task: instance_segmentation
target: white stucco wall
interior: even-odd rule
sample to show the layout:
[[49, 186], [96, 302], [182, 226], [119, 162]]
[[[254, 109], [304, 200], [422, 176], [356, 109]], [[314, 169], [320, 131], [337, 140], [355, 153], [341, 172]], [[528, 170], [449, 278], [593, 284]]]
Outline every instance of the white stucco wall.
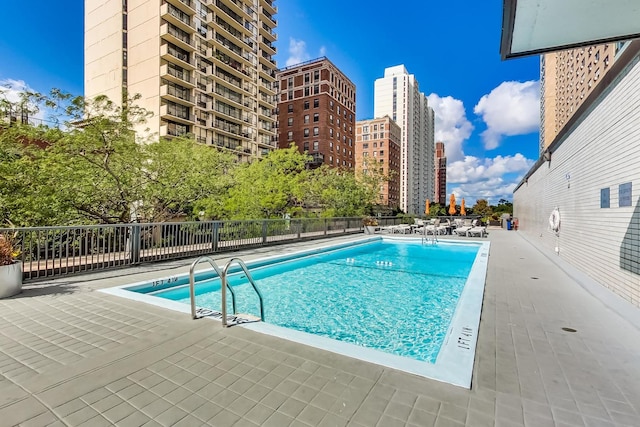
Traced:
[[[640, 305], [640, 63], [637, 56], [577, 124], [552, 154], [551, 161], [543, 163], [514, 193], [514, 216], [519, 219], [519, 231], [538, 241], [552, 253], [558, 247], [558, 255], [600, 283], [636, 306]], [[619, 207], [619, 184], [632, 183], [631, 207]], [[550, 214], [556, 205], [561, 211], [561, 229], [557, 236], [550, 229], [548, 222]], [[610, 208], [601, 208], [601, 191], [604, 187], [610, 189]]]

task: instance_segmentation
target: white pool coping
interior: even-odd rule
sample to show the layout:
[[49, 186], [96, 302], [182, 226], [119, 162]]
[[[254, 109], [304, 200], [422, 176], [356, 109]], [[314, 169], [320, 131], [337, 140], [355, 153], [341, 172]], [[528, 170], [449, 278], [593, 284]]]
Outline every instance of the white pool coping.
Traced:
[[[467, 240], [463, 241], [439, 239], [439, 243], [452, 244], [463, 244], [474, 243], [480, 246], [458, 303], [446, 337], [434, 364], [388, 353], [336, 340], [262, 322], [241, 324], [241, 326], [251, 330], [376, 364], [462, 387], [471, 388], [471, 382], [488, 264], [490, 241]], [[190, 315], [190, 305], [128, 290], [133, 287], [149, 284], [150, 280], [99, 290], [102, 292], [185, 313]], [[267, 257], [247, 262], [249, 268], [278, 260], [289, 259], [306, 255], [329, 249], [336, 249], [381, 239], [388, 240], [416, 240], [416, 237], [384, 236], [375, 236], [356, 240], [345, 244], [320, 246], [314, 249], [301, 251], [292, 254]], [[175, 275], [158, 280], [175, 279]], [[216, 322], [221, 320], [213, 318]]]

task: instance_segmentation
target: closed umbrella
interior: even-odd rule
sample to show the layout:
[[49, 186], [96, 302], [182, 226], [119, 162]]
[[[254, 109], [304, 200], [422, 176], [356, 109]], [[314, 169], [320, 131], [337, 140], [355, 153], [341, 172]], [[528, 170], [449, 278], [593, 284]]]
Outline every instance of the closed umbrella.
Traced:
[[460, 215], [466, 216], [465, 203], [465, 199], [463, 198], [462, 197], [461, 202]]
[[450, 197], [450, 203], [449, 210], [449, 214], [452, 215], [456, 214], [455, 195], [452, 193]]
[[429, 215], [430, 211], [430, 203], [429, 199], [426, 199], [425, 206], [425, 215]]

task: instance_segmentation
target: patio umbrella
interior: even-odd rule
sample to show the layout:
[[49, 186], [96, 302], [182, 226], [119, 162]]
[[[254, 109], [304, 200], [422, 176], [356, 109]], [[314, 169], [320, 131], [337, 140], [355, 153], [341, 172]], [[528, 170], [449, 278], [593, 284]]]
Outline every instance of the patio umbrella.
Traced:
[[426, 199], [425, 206], [425, 215], [429, 215], [430, 211], [430, 203], [429, 199]]
[[460, 215], [466, 216], [465, 203], [465, 199], [463, 198], [462, 197], [461, 202]]
[[454, 215], [456, 212], [455, 197], [456, 196], [452, 193], [450, 197], [450, 202], [449, 213], [450, 215]]

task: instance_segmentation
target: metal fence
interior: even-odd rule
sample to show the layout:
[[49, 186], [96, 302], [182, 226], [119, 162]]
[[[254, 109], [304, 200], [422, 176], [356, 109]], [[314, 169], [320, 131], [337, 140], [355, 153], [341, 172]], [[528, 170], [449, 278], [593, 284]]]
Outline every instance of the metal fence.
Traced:
[[[23, 280], [31, 280], [54, 277], [80, 272], [97, 271], [145, 263], [197, 256], [206, 254], [279, 244], [363, 232], [362, 218], [320, 218], [316, 219], [289, 219], [233, 221], [207, 221], [164, 223], [151, 223], [0, 229], [0, 233], [16, 231], [23, 264]], [[380, 219], [389, 224], [398, 222], [396, 218]]]

